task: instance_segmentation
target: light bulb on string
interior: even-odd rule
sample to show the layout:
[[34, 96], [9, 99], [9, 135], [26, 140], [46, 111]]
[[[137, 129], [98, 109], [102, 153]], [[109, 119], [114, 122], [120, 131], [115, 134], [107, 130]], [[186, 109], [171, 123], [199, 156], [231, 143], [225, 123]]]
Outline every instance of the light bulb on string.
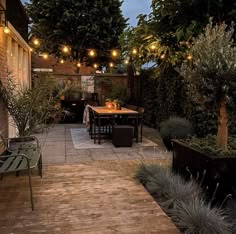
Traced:
[[151, 50], [155, 50], [156, 48], [156, 46], [155, 45], [151, 45], [150, 49], [151, 47]]
[[162, 59], [166, 58], [165, 57], [165, 54], [163, 54], [159, 57]]
[[81, 67], [81, 63], [78, 62], [76, 65], [78, 66], [76, 67]]
[[64, 64], [64, 60], [62, 58], [60, 61], [61, 64]]
[[38, 39], [34, 39], [33, 42], [34, 45], [38, 46], [40, 44]]
[[110, 62], [109, 65], [109, 67], [112, 67], [110, 68], [114, 67], [114, 63], [112, 62]]
[[136, 48], [133, 48], [132, 53], [134, 55], [136, 55], [138, 52]]
[[64, 46], [63, 49], [63, 50], [64, 53], [68, 53], [69, 51], [69, 50], [68, 46]]
[[88, 54], [90, 57], [94, 57], [96, 54], [94, 50], [90, 50]]
[[129, 64], [129, 60], [127, 58], [124, 62], [125, 64]]
[[192, 58], [193, 58], [191, 54], [188, 54], [187, 59], [188, 60], [192, 60]]
[[43, 56], [44, 59], [48, 59], [48, 54], [46, 53], [44, 53]]
[[118, 56], [118, 52], [116, 50], [112, 50], [111, 54], [113, 57], [117, 57]]
[[98, 64], [95, 63], [93, 66], [94, 68], [98, 68]]

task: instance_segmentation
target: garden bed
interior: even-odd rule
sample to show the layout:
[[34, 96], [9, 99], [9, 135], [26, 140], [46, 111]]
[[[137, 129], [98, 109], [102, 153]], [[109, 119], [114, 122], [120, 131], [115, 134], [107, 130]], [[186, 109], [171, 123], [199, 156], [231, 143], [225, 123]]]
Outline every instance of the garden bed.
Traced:
[[216, 202], [222, 202], [229, 193], [235, 196], [234, 193], [236, 189], [236, 180], [235, 182], [236, 174], [236, 156], [234, 155], [226, 157], [208, 154], [195, 149], [192, 147], [182, 142], [177, 140], [173, 140], [173, 149], [174, 147], [173, 156], [173, 171], [181, 175], [187, 179], [194, 177], [205, 189], [209, 199], [212, 199], [213, 195]]

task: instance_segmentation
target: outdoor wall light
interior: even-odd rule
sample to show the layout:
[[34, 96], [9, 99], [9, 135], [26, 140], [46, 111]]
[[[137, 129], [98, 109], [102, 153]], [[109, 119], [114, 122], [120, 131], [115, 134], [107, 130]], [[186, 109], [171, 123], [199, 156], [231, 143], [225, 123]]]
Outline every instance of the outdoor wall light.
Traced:
[[9, 32], [10, 34], [10, 31], [8, 27], [7, 26], [6, 10], [3, 6], [4, 5], [0, 4], [0, 27], [4, 27], [4, 33], [8, 34]]
[[4, 33], [9, 34], [10, 33], [10, 29], [6, 26], [4, 28]]

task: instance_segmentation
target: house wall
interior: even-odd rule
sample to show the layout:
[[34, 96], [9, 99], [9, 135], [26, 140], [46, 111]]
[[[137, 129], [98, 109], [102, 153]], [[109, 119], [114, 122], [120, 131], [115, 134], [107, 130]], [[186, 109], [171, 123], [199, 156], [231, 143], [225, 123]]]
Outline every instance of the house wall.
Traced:
[[[0, 27], [0, 79], [4, 81], [7, 76], [7, 70], [11, 71], [15, 81], [22, 87], [31, 87], [31, 55], [30, 48], [26, 42], [16, 29], [15, 29], [9, 21], [7, 27], [11, 30], [9, 34], [4, 34], [4, 27]], [[0, 134], [6, 137], [12, 137], [16, 135], [16, 128], [12, 126], [12, 122], [7, 112], [5, 109], [4, 109], [0, 99]], [[7, 5], [5, 0], [1, 0], [1, 5], [3, 6]]]
[[[0, 27], [0, 79], [2, 80], [6, 79], [7, 69], [7, 55], [6, 51], [7, 45], [7, 38], [3, 30], [5, 29], [2, 27]], [[0, 101], [0, 135], [7, 137], [8, 133], [8, 116], [7, 112], [3, 107], [1, 100]]]
[[[7, 67], [10, 72], [11, 72], [16, 83], [22, 88], [26, 88], [31, 87], [31, 54], [29, 45], [26, 42], [16, 30], [9, 22], [8, 24], [8, 28], [10, 29], [10, 33], [5, 35], [7, 42], [6, 48], [7, 62]], [[9, 137], [14, 137], [16, 134], [16, 129], [10, 116], [9, 115], [8, 124], [8, 133]]]

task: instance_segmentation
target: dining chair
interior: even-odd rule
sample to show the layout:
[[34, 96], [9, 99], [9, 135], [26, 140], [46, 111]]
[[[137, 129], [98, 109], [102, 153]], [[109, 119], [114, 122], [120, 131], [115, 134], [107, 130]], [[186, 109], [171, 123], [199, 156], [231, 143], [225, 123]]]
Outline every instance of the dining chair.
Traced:
[[[94, 112], [90, 106], [89, 108], [89, 128], [89, 133], [91, 137], [91, 139], [94, 139], [94, 143], [95, 143], [99, 136], [98, 137], [99, 131], [99, 116]], [[100, 134], [104, 136], [107, 136], [111, 135], [111, 124], [110, 117], [108, 116], [100, 116]]]

